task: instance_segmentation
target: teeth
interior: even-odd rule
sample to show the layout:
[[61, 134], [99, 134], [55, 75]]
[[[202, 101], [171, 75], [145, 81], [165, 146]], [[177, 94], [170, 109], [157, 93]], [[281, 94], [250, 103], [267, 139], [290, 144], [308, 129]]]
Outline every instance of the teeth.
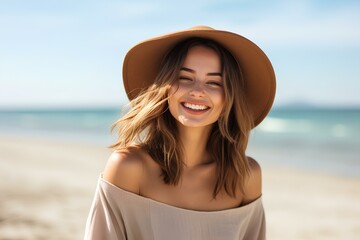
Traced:
[[187, 103], [184, 103], [184, 106], [191, 109], [196, 110], [204, 110], [208, 108], [207, 106], [203, 105], [199, 105]]

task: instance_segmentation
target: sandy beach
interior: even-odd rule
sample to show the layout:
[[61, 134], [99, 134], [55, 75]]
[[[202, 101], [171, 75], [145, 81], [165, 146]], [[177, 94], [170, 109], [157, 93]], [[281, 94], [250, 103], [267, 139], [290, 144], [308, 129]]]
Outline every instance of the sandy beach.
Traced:
[[[82, 239], [86, 220], [99, 175], [103, 168], [110, 153], [105, 145], [52, 139], [4, 135], [0, 135], [0, 239]], [[340, 177], [328, 174], [269, 165], [262, 165], [263, 176], [263, 198], [267, 221], [267, 239], [317, 239], [357, 239], [360, 235], [360, 179]]]

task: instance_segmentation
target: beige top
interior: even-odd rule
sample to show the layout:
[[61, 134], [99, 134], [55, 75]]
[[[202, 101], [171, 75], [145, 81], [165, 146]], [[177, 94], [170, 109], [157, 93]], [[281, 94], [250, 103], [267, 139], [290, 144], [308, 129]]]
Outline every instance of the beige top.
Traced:
[[217, 239], [226, 240], [252, 240], [265, 239], [265, 220], [263, 207], [261, 197], [247, 205], [240, 207], [231, 209], [216, 211], [197, 211], [176, 207], [147, 198], [124, 190], [108, 182], [100, 176], [95, 195], [86, 224], [85, 235], [84, 239], [107, 240], [114, 239], [143, 240], [186, 240], [190, 239], [195, 240], [213, 240]]

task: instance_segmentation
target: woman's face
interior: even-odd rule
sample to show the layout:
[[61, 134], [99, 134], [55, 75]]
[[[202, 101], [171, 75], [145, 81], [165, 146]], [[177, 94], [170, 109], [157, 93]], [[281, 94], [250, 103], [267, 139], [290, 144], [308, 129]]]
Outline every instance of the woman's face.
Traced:
[[184, 126], [193, 127], [201, 127], [208, 126], [217, 121], [222, 111], [224, 103], [224, 93], [223, 80], [221, 68], [221, 61], [219, 55], [213, 49], [199, 45], [189, 49], [183, 65], [179, 73], [177, 84], [173, 85], [170, 90], [170, 97], [168, 101], [169, 109], [173, 117]]

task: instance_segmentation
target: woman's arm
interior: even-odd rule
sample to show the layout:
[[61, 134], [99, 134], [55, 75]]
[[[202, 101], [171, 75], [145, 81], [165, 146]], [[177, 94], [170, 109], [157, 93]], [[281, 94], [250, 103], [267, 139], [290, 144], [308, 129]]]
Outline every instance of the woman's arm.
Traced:
[[113, 152], [108, 161], [103, 174], [103, 178], [107, 181], [123, 189], [134, 193], [139, 194], [140, 186], [140, 182], [143, 172], [142, 156], [138, 148], [131, 147], [117, 152]]
[[242, 201], [242, 205], [245, 205], [255, 200], [261, 196], [262, 194], [262, 179], [261, 168], [257, 161], [250, 157], [248, 157], [248, 159], [250, 167], [250, 175], [246, 184], [245, 185], [245, 195]]
[[[116, 201], [122, 201], [117, 196], [103, 188], [99, 181], [91, 208], [87, 220], [84, 240], [101, 240], [114, 239], [123, 240], [127, 239], [126, 234], [126, 230], [122, 213], [122, 204]], [[109, 158], [103, 174], [103, 179], [125, 190], [135, 193], [139, 193], [139, 181], [142, 171], [142, 165], [139, 159], [137, 158], [135, 153], [130, 150], [125, 150], [120, 152], [114, 152]]]

